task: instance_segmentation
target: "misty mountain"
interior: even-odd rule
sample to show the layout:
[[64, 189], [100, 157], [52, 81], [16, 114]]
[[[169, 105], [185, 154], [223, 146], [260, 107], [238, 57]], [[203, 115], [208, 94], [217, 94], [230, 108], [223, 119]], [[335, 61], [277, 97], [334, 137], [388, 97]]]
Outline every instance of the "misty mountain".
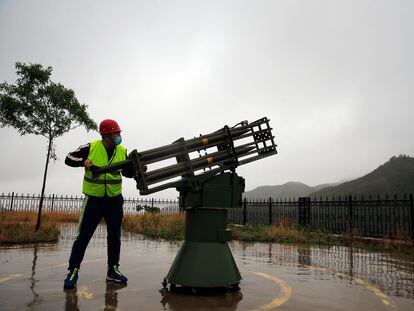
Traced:
[[243, 196], [249, 199], [260, 199], [272, 197], [274, 199], [295, 198], [305, 196], [309, 196], [313, 192], [315, 192], [327, 187], [332, 186], [336, 184], [326, 184], [318, 185], [313, 187], [299, 182], [289, 182], [282, 185], [266, 186], [261, 186], [254, 189], [250, 191], [245, 192]]
[[388, 161], [373, 171], [361, 177], [338, 185], [326, 187], [310, 194], [311, 197], [326, 197], [350, 195], [379, 195], [390, 194], [388, 195], [414, 193], [414, 158], [403, 155], [397, 157], [393, 157]]
[[249, 199], [263, 199], [271, 197], [275, 199], [296, 198], [303, 196], [318, 197], [325, 197], [353, 195], [363, 195], [367, 196], [372, 195], [374, 196], [387, 194], [391, 195], [398, 194], [405, 194], [414, 193], [414, 158], [404, 155], [392, 157], [389, 161], [381, 165], [373, 171], [359, 178], [344, 182], [340, 182], [331, 184], [323, 184], [315, 186], [309, 186], [303, 183], [297, 182], [289, 182], [281, 185], [269, 186], [262, 186], [246, 192], [243, 196]]

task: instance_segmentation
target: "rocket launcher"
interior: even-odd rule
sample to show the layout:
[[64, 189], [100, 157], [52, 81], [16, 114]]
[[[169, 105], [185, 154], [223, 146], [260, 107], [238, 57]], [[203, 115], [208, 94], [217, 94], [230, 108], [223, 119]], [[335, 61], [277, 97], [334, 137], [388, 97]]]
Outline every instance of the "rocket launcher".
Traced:
[[[230, 171], [234, 172], [237, 167], [278, 153], [268, 118], [265, 117], [250, 123], [243, 121], [232, 127], [226, 126], [212, 133], [186, 140], [180, 138], [171, 144], [143, 151], [133, 150], [128, 156], [128, 160], [93, 169], [91, 174], [96, 177], [102, 174], [122, 169], [128, 167], [132, 167], [134, 171], [134, 178], [141, 195], [151, 194], [169, 188], [179, 188], [186, 187], [187, 180], [193, 176], [206, 177], [213, 176], [225, 171]], [[175, 163], [165, 165], [164, 162], [173, 159]], [[161, 166], [151, 170], [151, 166]], [[148, 170], [143, 170], [146, 165]]]
[[91, 170], [93, 176], [119, 170], [128, 167], [134, 171], [134, 178], [141, 195], [149, 194], [169, 188], [175, 188], [179, 191], [180, 207], [185, 211], [185, 228], [184, 241], [168, 273], [162, 283], [164, 287], [171, 283], [170, 291], [178, 285], [195, 289], [204, 288], [225, 288], [237, 289], [241, 276], [227, 242], [231, 237], [231, 232], [227, 227], [227, 209], [240, 207], [245, 184], [244, 178], [237, 175], [235, 171], [237, 167], [278, 153], [267, 117], [250, 123], [244, 120], [232, 127], [226, 126], [214, 132], [187, 140], [180, 138], [171, 144], [144, 151], [133, 150], [128, 156], [128, 160]]

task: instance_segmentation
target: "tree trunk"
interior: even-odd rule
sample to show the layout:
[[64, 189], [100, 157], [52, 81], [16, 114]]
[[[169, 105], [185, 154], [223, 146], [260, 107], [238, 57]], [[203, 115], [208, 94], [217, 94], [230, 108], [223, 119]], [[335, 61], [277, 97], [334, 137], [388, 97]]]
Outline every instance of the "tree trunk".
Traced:
[[47, 156], [44, 174], [42, 187], [39, 205], [37, 220], [35, 231], [38, 231], [40, 227], [41, 221], [41, 215], [43, 203], [45, 189], [47, 172], [49, 163], [51, 150], [52, 146], [52, 138], [49, 138], [49, 142]]

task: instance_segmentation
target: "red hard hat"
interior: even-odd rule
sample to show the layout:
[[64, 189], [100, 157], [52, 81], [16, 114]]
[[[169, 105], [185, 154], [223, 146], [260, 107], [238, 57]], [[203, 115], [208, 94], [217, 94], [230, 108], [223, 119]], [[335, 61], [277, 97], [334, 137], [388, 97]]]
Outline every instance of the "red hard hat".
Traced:
[[102, 134], [108, 134], [121, 131], [121, 130], [117, 122], [113, 120], [109, 119], [104, 119], [100, 124], [99, 129], [99, 133]]

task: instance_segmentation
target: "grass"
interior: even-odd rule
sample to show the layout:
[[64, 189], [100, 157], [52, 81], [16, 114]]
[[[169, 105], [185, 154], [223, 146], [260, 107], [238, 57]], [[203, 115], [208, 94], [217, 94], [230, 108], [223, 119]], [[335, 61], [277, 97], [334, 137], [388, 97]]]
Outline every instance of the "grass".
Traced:
[[358, 233], [355, 229], [353, 232], [353, 238], [350, 242], [350, 235], [348, 235], [346, 240], [349, 245], [352, 241], [353, 246], [357, 247], [361, 247], [368, 248], [372, 250], [390, 252], [394, 253], [398, 253], [404, 255], [414, 256], [414, 241], [408, 232], [397, 231], [395, 238], [391, 240], [390, 236], [386, 235], [379, 239], [362, 238], [358, 237]]
[[39, 242], [57, 242], [60, 232], [57, 223], [57, 221], [47, 214], [44, 215], [40, 229], [36, 233], [35, 229], [37, 214], [32, 212], [0, 212], [0, 243], [3, 244], [28, 243]]
[[379, 239], [368, 238], [359, 237], [357, 231], [353, 230], [352, 234], [336, 235], [319, 230], [312, 231], [308, 229], [300, 227], [289, 226], [280, 222], [271, 226], [255, 225], [238, 226], [234, 225], [228, 225], [232, 231], [233, 239], [245, 241], [268, 242], [309, 244], [315, 245], [339, 245], [350, 246], [378, 251], [390, 252], [410, 256], [414, 255], [414, 243], [409, 234], [401, 232], [397, 234], [396, 239], [390, 239], [389, 235]]
[[[395, 240], [386, 235], [381, 239], [370, 239], [358, 237], [358, 233], [355, 229], [351, 235], [334, 235], [320, 230], [312, 231], [305, 228], [293, 226], [284, 220], [271, 226], [257, 225], [248, 225], [244, 226], [234, 225], [228, 225], [232, 232], [233, 240], [260, 242], [296, 243], [319, 245], [342, 245], [366, 248], [373, 250], [391, 252], [406, 255], [414, 255], [414, 244], [409, 234], [405, 232], [398, 232]], [[34, 229], [37, 213], [33, 212], [0, 212], [0, 243], [15, 243], [46, 242], [57, 241], [59, 234], [57, 223], [79, 222], [79, 213], [45, 213], [42, 217], [42, 225], [40, 231], [35, 234]], [[160, 238], [168, 240], [182, 240], [184, 236], [184, 229], [185, 217], [184, 213], [169, 215], [162, 215], [158, 213], [146, 213], [142, 215], [125, 215], [122, 226], [124, 230], [145, 235], [152, 238]]]
[[[260, 242], [294, 243], [299, 244], [326, 245], [341, 245], [358, 247], [374, 250], [398, 253], [405, 255], [414, 255], [414, 251], [413, 242], [408, 234], [400, 232], [395, 240], [388, 237], [380, 239], [367, 239], [358, 237], [358, 233], [354, 230], [352, 235], [335, 235], [319, 230], [313, 231], [305, 228], [292, 226], [286, 222], [282, 221], [271, 226], [257, 225], [248, 225], [244, 226], [236, 225], [228, 225], [232, 232], [233, 240]], [[148, 214], [134, 216], [128, 215], [124, 216], [123, 229], [128, 231], [145, 235], [154, 238], [161, 238], [169, 240], [182, 240], [184, 236], [184, 226], [185, 218], [184, 213], [176, 215], [162, 215], [155, 213], [146, 213]]]
[[140, 233], [153, 238], [160, 238], [170, 240], [182, 240], [184, 237], [184, 222], [185, 218], [183, 213], [171, 215], [161, 215], [157, 213], [148, 213], [141, 215], [125, 215], [123, 221], [122, 225], [124, 230], [136, 233]]
[[[42, 215], [42, 224], [38, 233], [34, 234], [34, 229], [37, 217], [37, 212], [0, 212], [0, 243], [25, 243], [45, 241], [57, 241], [59, 233], [57, 226], [58, 223], [79, 222], [79, 213], [64, 213], [60, 212], [46, 213]], [[169, 240], [182, 240], [184, 237], [184, 213], [169, 215], [163, 215], [156, 213], [147, 213], [142, 215], [124, 215], [123, 224], [123, 229], [130, 232], [139, 233], [154, 238], [161, 238]]]
[[[36, 222], [37, 218], [37, 212], [0, 212], [0, 223], [25, 222]], [[73, 222], [77, 223], [79, 220], [79, 213], [72, 213], [55, 212], [51, 213], [42, 213], [42, 222], [51, 222], [60, 223]]]
[[233, 239], [237, 240], [246, 241], [274, 242], [283, 243], [302, 243], [315, 244], [332, 245], [339, 242], [335, 236], [323, 232], [319, 230], [313, 231], [298, 227], [292, 227], [281, 224], [275, 224], [271, 226], [253, 225], [240, 226], [228, 225], [232, 232]]
[[57, 242], [59, 237], [60, 231], [56, 223], [49, 223], [43, 224], [37, 232], [35, 230], [35, 223], [0, 223], [0, 244], [32, 243], [37, 242]]

